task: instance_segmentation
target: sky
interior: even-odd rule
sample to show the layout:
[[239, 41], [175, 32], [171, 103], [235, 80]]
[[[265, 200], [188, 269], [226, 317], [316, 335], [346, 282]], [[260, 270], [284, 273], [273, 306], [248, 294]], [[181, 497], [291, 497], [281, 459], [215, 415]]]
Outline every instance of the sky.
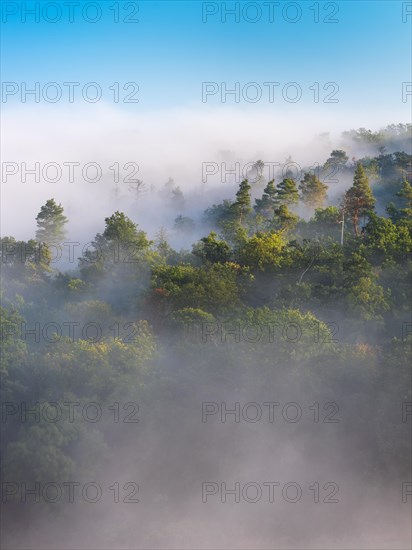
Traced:
[[[136, 82], [140, 88], [135, 96], [140, 102], [132, 104], [133, 111], [160, 110], [187, 107], [199, 110], [222, 104], [219, 92], [202, 102], [202, 82], [214, 82], [231, 90], [238, 81], [242, 90], [238, 107], [282, 109], [285, 105], [281, 92], [285, 84], [296, 81], [302, 89], [301, 101], [322, 112], [374, 112], [377, 118], [390, 111], [396, 119], [408, 117], [411, 103], [402, 103], [402, 82], [411, 81], [411, 37], [412, 7], [409, 2], [386, 1], [294, 2], [239, 2], [163, 1], [115, 2], [108, 0], [96, 2], [2, 2], [2, 81], [32, 84], [36, 82], [98, 82], [104, 89], [102, 100], [113, 101], [114, 92], [108, 89], [115, 83]], [[340, 88], [334, 97], [340, 104], [322, 105], [322, 96], [334, 90], [321, 91], [319, 106], [314, 103], [314, 92], [309, 89], [317, 81], [322, 88], [328, 82], [335, 82]], [[255, 81], [263, 92], [260, 101], [252, 104], [242, 98], [243, 85]], [[272, 104], [264, 82], [279, 82]], [[227, 104], [237, 105], [233, 95], [227, 97]], [[27, 12], [30, 8], [36, 10], [38, 20]], [[249, 98], [254, 99], [254, 90], [250, 87]], [[12, 96], [7, 98], [6, 105], [12, 104]], [[295, 98], [291, 87], [290, 98]]]
[[[410, 123], [412, 99], [411, 51], [412, 3], [394, 1], [284, 2], [121, 1], [64, 1], [58, 2], [2, 1], [1, 68], [2, 94], [2, 162], [16, 162], [20, 168], [15, 176], [2, 179], [2, 232], [26, 238], [33, 233], [34, 219], [42, 202], [53, 196], [73, 212], [80, 212], [97, 190], [87, 182], [78, 181], [76, 191], [64, 180], [61, 186], [21, 179], [21, 163], [74, 162], [98, 162], [107, 174], [114, 163], [134, 162], [140, 166], [139, 176], [147, 183], [161, 186], [172, 176], [184, 190], [201, 182], [204, 162], [220, 162], [229, 157], [234, 161], [282, 161], [290, 154], [310, 164], [323, 163], [329, 151], [320, 150], [319, 134], [339, 136], [342, 131], [363, 127], [376, 130], [390, 123]], [[12, 213], [18, 208], [31, 222], [27, 227]]]

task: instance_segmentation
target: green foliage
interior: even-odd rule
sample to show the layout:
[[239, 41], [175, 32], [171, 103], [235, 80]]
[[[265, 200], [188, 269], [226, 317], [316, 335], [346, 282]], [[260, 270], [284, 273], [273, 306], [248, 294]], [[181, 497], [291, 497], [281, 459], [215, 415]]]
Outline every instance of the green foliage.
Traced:
[[242, 263], [254, 269], [258, 269], [262, 271], [279, 267], [282, 259], [282, 251], [286, 244], [282, 236], [278, 233], [273, 232], [261, 233], [258, 232], [246, 241], [240, 252], [240, 258]]
[[384, 128], [376, 132], [362, 128], [343, 133], [343, 137], [352, 141], [358, 145], [374, 145], [378, 151], [388, 147], [392, 150], [407, 150], [409, 144], [412, 136], [412, 124], [408, 123], [409, 124], [391, 124]]
[[299, 195], [296, 183], [293, 179], [289, 178], [285, 178], [277, 185], [277, 193], [276, 197], [278, 205], [289, 205], [298, 203], [299, 199]]
[[222, 228], [225, 222], [229, 220], [233, 219], [233, 214], [232, 205], [233, 203], [229, 200], [224, 200], [222, 204], [216, 205], [215, 204], [205, 210], [204, 215], [204, 221], [209, 224], [216, 229]]
[[36, 238], [38, 242], [53, 243], [59, 243], [65, 238], [65, 226], [68, 220], [64, 214], [64, 209], [61, 204], [57, 204], [54, 199], [49, 199], [43, 207], [42, 205], [40, 212], [36, 218], [37, 224]]
[[398, 151], [393, 153], [394, 159], [394, 163], [401, 177], [405, 180], [407, 174], [411, 172], [412, 164], [412, 155], [408, 154], [403, 151]]
[[191, 307], [213, 314], [217, 312], [227, 311], [240, 305], [240, 299], [242, 292], [242, 279], [247, 279], [247, 270], [243, 269], [236, 263], [228, 262], [223, 264], [215, 263], [196, 268], [190, 265], [166, 266], [160, 266], [154, 270], [152, 283], [153, 291], [152, 299], [155, 308], [160, 309], [160, 316], [168, 315], [173, 311], [180, 310]]
[[384, 313], [389, 310], [390, 306], [388, 300], [388, 296], [382, 287], [375, 282], [372, 277], [360, 277], [356, 284], [352, 285], [348, 295], [348, 299], [350, 306], [354, 313], [359, 312], [363, 318], [368, 319], [378, 318]]
[[400, 210], [401, 215], [407, 217], [412, 218], [412, 185], [405, 179], [402, 183], [402, 188], [397, 194], [397, 196], [402, 198], [405, 203], [405, 207]]
[[412, 251], [412, 238], [411, 231], [404, 225], [394, 224], [392, 220], [382, 217], [380, 217], [375, 214], [370, 214], [370, 218], [365, 229], [365, 243], [368, 248], [368, 256], [372, 258], [376, 262], [391, 258], [398, 261], [404, 261]]
[[75, 460], [67, 454], [67, 446], [76, 438], [75, 430], [66, 423], [55, 424], [44, 423], [40, 425], [21, 425], [18, 440], [9, 443], [4, 460], [4, 473], [5, 479], [10, 479], [18, 483], [30, 483], [34, 481], [45, 483], [52, 481], [65, 481], [73, 476], [75, 469]]
[[[145, 289], [150, 279], [150, 268], [161, 260], [150, 248], [151, 243], [147, 238], [146, 233], [137, 229], [137, 225], [125, 215], [117, 211], [111, 217], [105, 218], [106, 226], [103, 234], [97, 234], [91, 247], [87, 248], [79, 260], [80, 273], [83, 279], [95, 289], [96, 297], [103, 297], [118, 310], [123, 310], [135, 306]], [[119, 281], [123, 283], [119, 287]]]
[[203, 237], [197, 244], [193, 246], [193, 254], [204, 261], [213, 263], [216, 262], [225, 262], [230, 260], [231, 253], [229, 245], [224, 240], [220, 240], [215, 232], [211, 232], [207, 237]]
[[[306, 171], [300, 186], [301, 200], [316, 211], [308, 223], [288, 209], [300, 199], [295, 181], [288, 176], [276, 187], [273, 180], [267, 183], [262, 195], [251, 208], [251, 186], [247, 180], [241, 182], [234, 201], [226, 200], [205, 210], [205, 224], [210, 232], [193, 245], [192, 253], [172, 250], [162, 229], [153, 244], [135, 222], [119, 211], [105, 219], [105, 226], [79, 261], [79, 269], [60, 274], [53, 270], [52, 249], [33, 240], [22, 242], [6, 236], [1, 241], [3, 304], [0, 309], [2, 334], [2, 400], [17, 402], [92, 401], [109, 404], [126, 395], [156, 403], [170, 395], [170, 414], [186, 414], [185, 392], [218, 382], [224, 393], [229, 388], [242, 393], [252, 380], [255, 388], [279, 388], [282, 377], [308, 390], [329, 390], [331, 400], [344, 389], [350, 399], [358, 394], [368, 413], [365, 397], [378, 398], [381, 416], [374, 429], [379, 436], [372, 453], [365, 452], [365, 463], [396, 464], [396, 452], [403, 451], [392, 432], [394, 423], [384, 415], [396, 399], [411, 400], [408, 384], [410, 353], [408, 340], [401, 341], [402, 325], [410, 323], [412, 226], [412, 185], [404, 178], [410, 157], [394, 146], [398, 153], [385, 153], [385, 145], [402, 143], [411, 127], [393, 127], [376, 134], [364, 129], [351, 134], [350, 139], [375, 145], [380, 156], [361, 159], [356, 167], [353, 185], [345, 194], [344, 208], [356, 236], [346, 233], [343, 247], [340, 243], [342, 208], [329, 205], [322, 209], [327, 186]], [[115, 448], [113, 430], [104, 424], [87, 428], [82, 424], [21, 423], [17, 417], [3, 428], [1, 456], [7, 477], [16, 481], [81, 479], [86, 474], [93, 476], [109, 448]], [[19, 333], [23, 322], [31, 329], [37, 321], [41, 326], [51, 322], [98, 323], [104, 328], [101, 338], [87, 340], [81, 331], [74, 337], [56, 337], [54, 342], [25, 341]], [[61, 206], [50, 200], [38, 215], [38, 240], [62, 237], [66, 220]], [[353, 169], [344, 150], [334, 150], [323, 168], [337, 165], [348, 175]], [[175, 229], [185, 234], [193, 231], [193, 220], [180, 214], [175, 221]], [[170, 179], [164, 190], [168, 203], [181, 200], [178, 186]], [[380, 177], [372, 195], [367, 174]], [[235, 330], [222, 340], [218, 331], [224, 326]], [[390, 218], [373, 213], [376, 195], [378, 213], [387, 208]], [[205, 329], [214, 335], [205, 343], [200, 337]], [[361, 234], [359, 228], [361, 216], [368, 218]], [[257, 162], [253, 170], [259, 172], [263, 166]], [[262, 328], [261, 337], [252, 336]]]
[[340, 169], [345, 166], [349, 159], [349, 158], [345, 151], [343, 150], [333, 150], [330, 156], [327, 160], [324, 166], [325, 169], [328, 169], [332, 167], [337, 167], [335, 168]]
[[267, 184], [262, 195], [261, 199], [255, 199], [255, 206], [254, 208], [256, 212], [264, 216], [269, 219], [273, 217], [274, 211], [275, 206], [276, 208], [276, 196], [277, 192], [274, 180], [270, 180]]
[[278, 231], [287, 231], [293, 229], [297, 224], [299, 219], [297, 215], [293, 214], [288, 208], [286, 204], [282, 204], [277, 208], [275, 208], [274, 213], [273, 224], [273, 228]]
[[331, 207], [321, 208], [315, 210], [314, 221], [316, 223], [322, 224], [330, 226], [334, 226], [339, 223], [340, 217], [341, 217], [341, 213], [339, 208], [335, 206], [329, 206]]
[[1, 347], [0, 376], [2, 384], [2, 388], [3, 396], [6, 396], [14, 382], [13, 379], [13, 372], [15, 367], [21, 364], [25, 364], [27, 359], [27, 347], [25, 342], [20, 338], [21, 332], [21, 325], [25, 319], [20, 315], [18, 311], [11, 306], [7, 308], [0, 306], [0, 325]]
[[9, 292], [20, 293], [23, 289], [29, 285], [37, 288], [46, 282], [51, 271], [51, 263], [52, 255], [49, 246], [45, 243], [39, 243], [32, 239], [28, 241], [18, 241], [12, 237], [0, 238], [0, 259], [2, 267], [1, 277], [11, 281], [8, 286]]
[[78, 278], [74, 278], [76, 279], [71, 279], [68, 283], [68, 289], [73, 292], [79, 293], [83, 291], [86, 287], [87, 286], [85, 282]]
[[299, 189], [301, 193], [301, 197], [304, 204], [312, 208], [318, 208], [322, 207], [326, 199], [326, 194], [328, 186], [324, 184], [313, 174], [305, 173], [304, 177], [299, 186]]
[[378, 158], [372, 158], [368, 157], [364, 157], [359, 161], [362, 165], [365, 171], [365, 173], [369, 180], [373, 182], [377, 182], [380, 177], [380, 166]]
[[359, 162], [356, 168], [353, 185], [345, 194], [345, 210], [348, 212], [352, 219], [355, 236], [359, 236], [359, 222], [360, 216], [365, 216], [371, 212], [376, 201], [369, 185], [369, 181], [362, 166]]
[[106, 227], [102, 235], [97, 234], [92, 244], [93, 249], [86, 249], [79, 263], [82, 272], [86, 275], [103, 272], [108, 265], [110, 268], [115, 264], [133, 264], [137, 263], [142, 253], [146, 252], [151, 244], [144, 232], [137, 229], [137, 225], [124, 214], [117, 211], [110, 217], [105, 218]]
[[104, 239], [108, 242], [118, 242], [122, 244], [135, 243], [141, 248], [147, 247], [149, 244], [143, 231], [137, 231], [137, 225], [123, 213], [116, 211], [112, 216], [105, 218], [106, 227], [103, 233]]
[[[237, 319], [241, 326], [259, 327], [261, 335], [258, 341], [244, 344], [243, 348], [255, 353], [272, 368], [274, 363], [282, 364], [282, 362], [288, 361], [292, 358], [295, 363], [306, 358], [311, 358], [326, 354], [331, 354], [336, 348], [330, 328], [310, 312], [303, 313], [296, 309], [287, 308], [275, 309], [267, 307], [249, 308]], [[276, 357], [267, 353], [274, 345], [276, 349]], [[257, 357], [250, 356], [250, 363], [253, 367], [256, 362]]]
[[245, 221], [252, 210], [251, 205], [251, 197], [250, 195], [251, 187], [247, 179], [241, 182], [238, 190], [236, 194], [236, 200], [231, 206], [232, 211], [236, 220], [241, 224]]
[[192, 329], [196, 326], [202, 326], [208, 323], [215, 323], [215, 317], [211, 314], [206, 312], [199, 308], [193, 308], [189, 307], [179, 310], [175, 311], [172, 316], [173, 321], [178, 324], [182, 325], [188, 330]]
[[53, 381], [53, 393], [49, 393], [48, 399], [60, 401], [66, 392], [83, 399], [94, 398], [104, 402], [121, 390], [125, 391], [130, 384], [137, 387], [144, 383], [150, 371], [150, 362], [156, 350], [156, 343], [152, 332], [147, 322], [142, 321], [128, 326], [127, 338], [122, 334], [109, 336], [93, 341], [63, 337], [46, 347], [41, 364], [37, 368], [36, 376], [47, 377]]

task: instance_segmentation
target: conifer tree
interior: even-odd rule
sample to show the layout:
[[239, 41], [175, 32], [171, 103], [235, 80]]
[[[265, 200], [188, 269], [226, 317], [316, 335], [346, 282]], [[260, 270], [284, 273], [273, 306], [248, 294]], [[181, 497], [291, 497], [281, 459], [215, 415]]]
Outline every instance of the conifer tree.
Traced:
[[290, 178], [284, 178], [277, 187], [277, 203], [281, 205], [288, 205], [296, 203], [299, 201], [299, 195], [298, 190], [296, 184], [294, 180]]
[[361, 163], [358, 163], [356, 168], [353, 185], [348, 190], [345, 195], [344, 202], [345, 211], [348, 213], [352, 220], [355, 236], [359, 236], [359, 219], [363, 214], [364, 218], [373, 208], [376, 201], [371, 190], [367, 176]]
[[251, 211], [251, 197], [250, 193], [251, 187], [246, 178], [240, 183], [239, 188], [236, 194], [236, 201], [231, 205], [232, 210], [235, 214], [240, 224]]
[[303, 202], [308, 206], [314, 208], [319, 208], [323, 207], [326, 198], [326, 194], [328, 186], [323, 183], [317, 178], [315, 174], [305, 173], [304, 178], [299, 185], [299, 189], [301, 193], [301, 197]]
[[183, 193], [180, 187], [178, 186], [177, 186], [172, 190], [171, 195], [171, 201], [174, 208], [178, 210], [183, 210], [185, 205], [185, 201]]
[[46, 204], [42, 206], [40, 211], [36, 218], [37, 223], [36, 238], [37, 242], [47, 242], [45, 243], [59, 242], [65, 238], [65, 225], [68, 220], [64, 214], [64, 209], [61, 204], [58, 205], [53, 198], [46, 201]]
[[254, 208], [256, 212], [264, 215], [269, 217], [273, 217], [274, 208], [276, 207], [276, 195], [277, 191], [274, 182], [274, 180], [270, 180], [267, 184], [262, 195], [261, 199], [255, 199], [255, 204]]
[[297, 215], [293, 214], [288, 208], [287, 205], [281, 205], [275, 209], [274, 213], [273, 224], [273, 228], [278, 231], [281, 230], [288, 230], [293, 229], [296, 225], [299, 219]]
[[401, 209], [400, 210], [401, 213], [406, 216], [412, 216], [412, 185], [405, 179], [402, 183], [402, 189], [396, 195], [404, 199], [406, 203], [406, 207]]

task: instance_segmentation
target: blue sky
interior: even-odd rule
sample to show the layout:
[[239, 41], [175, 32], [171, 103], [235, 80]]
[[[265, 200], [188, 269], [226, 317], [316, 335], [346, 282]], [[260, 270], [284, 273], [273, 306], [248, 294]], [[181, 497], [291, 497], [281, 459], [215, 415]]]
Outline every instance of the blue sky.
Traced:
[[[74, 14], [74, 23], [68, 21], [68, 8], [62, 6], [62, 19], [55, 23], [46, 22], [41, 13], [39, 24], [30, 16], [22, 23], [22, 2], [3, 2], [2, 45], [2, 81], [55, 82], [73, 81], [83, 83], [93, 81], [108, 87], [115, 82], [138, 82], [140, 89], [138, 93], [139, 105], [132, 109], [159, 110], [177, 107], [206, 108], [201, 99], [202, 82], [227, 82], [228, 89], [235, 83], [257, 82], [264, 91], [263, 82], [270, 81], [281, 82], [280, 88], [287, 82], [297, 82], [303, 88], [302, 102], [306, 101], [316, 110], [309, 87], [314, 83], [336, 82], [339, 86], [339, 107], [334, 106], [335, 111], [351, 111], [376, 110], [379, 125], [379, 111], [391, 109], [394, 114], [394, 121], [407, 121], [410, 104], [401, 104], [401, 82], [411, 80], [411, 13], [406, 24], [402, 22], [402, 10], [407, 3], [394, 1], [288, 2], [279, 1], [274, 7], [274, 22], [269, 21], [269, 8], [265, 2], [251, 2], [244, 18], [242, 13], [247, 2], [226, 2], [227, 9], [239, 6], [239, 22], [231, 15], [222, 23], [223, 2], [184, 1], [180, 2], [162, 1], [118, 2], [120, 20], [128, 14], [139, 19], [138, 23], [113, 23], [115, 1], [99, 1], [103, 18], [94, 24], [83, 20], [79, 10], [90, 2], [81, 1]], [[254, 18], [256, 3], [261, 7], [261, 19], [254, 23], [247, 21]], [[19, 12], [7, 16], [5, 9], [5, 4], [14, 4]], [[207, 17], [207, 23], [202, 21], [202, 10], [217, 11]], [[299, 5], [300, 19], [294, 23], [284, 20], [298, 18], [293, 4]], [[264, 96], [255, 108], [268, 107], [268, 99]], [[213, 106], [221, 103], [218, 94], [207, 101]], [[328, 16], [340, 22], [327, 24], [321, 21]], [[319, 8], [319, 23], [314, 23], [315, 7]], [[241, 100], [238, 107], [247, 109], [251, 106]], [[54, 18], [53, 9], [49, 7], [48, 18]], [[41, 11], [49, 2], [38, 2]], [[32, 7], [37, 3], [28, 1], [25, 5]], [[93, 8], [89, 9], [90, 18], [94, 16]], [[333, 14], [335, 4], [340, 10]]]

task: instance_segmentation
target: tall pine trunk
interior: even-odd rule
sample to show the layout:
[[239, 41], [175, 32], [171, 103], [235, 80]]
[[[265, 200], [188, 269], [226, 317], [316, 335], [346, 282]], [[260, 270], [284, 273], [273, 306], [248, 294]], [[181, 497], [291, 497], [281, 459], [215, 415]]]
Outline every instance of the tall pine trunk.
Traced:
[[357, 210], [355, 210], [353, 214], [353, 221], [354, 231], [356, 238], [359, 234], [359, 229], [358, 225], [359, 219], [359, 214]]

